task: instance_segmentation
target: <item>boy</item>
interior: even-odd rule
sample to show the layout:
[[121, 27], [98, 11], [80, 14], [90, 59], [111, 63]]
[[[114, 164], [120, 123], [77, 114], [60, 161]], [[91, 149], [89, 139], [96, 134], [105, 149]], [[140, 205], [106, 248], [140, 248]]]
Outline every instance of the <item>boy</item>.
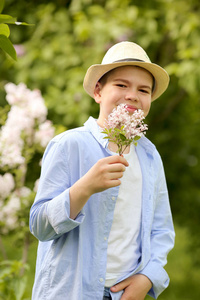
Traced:
[[151, 63], [145, 51], [139, 45], [129, 42], [120, 42], [109, 49], [100, 65], [94, 65], [89, 68], [84, 79], [84, 87], [86, 91], [101, 106], [98, 121], [90, 117], [83, 127], [65, 132], [54, 138], [49, 144], [44, 154], [40, 182], [36, 198], [30, 213], [30, 230], [40, 240], [38, 250], [35, 280], [33, 291], [33, 300], [53, 299], [60, 300], [68, 299], [73, 300], [132, 299], [143, 300], [148, 292], [155, 299], [168, 286], [169, 278], [163, 267], [166, 263], [167, 254], [174, 246], [174, 232], [164, 172], [161, 159], [155, 147], [147, 138], [143, 137], [139, 140], [137, 146], [132, 145], [120, 156], [116, 154], [116, 146], [103, 138], [102, 128], [111, 111], [122, 103], [127, 105], [127, 110], [131, 114], [138, 109], [142, 109], [147, 117], [152, 101], [159, 97], [167, 88], [169, 81], [168, 73], [159, 66]]

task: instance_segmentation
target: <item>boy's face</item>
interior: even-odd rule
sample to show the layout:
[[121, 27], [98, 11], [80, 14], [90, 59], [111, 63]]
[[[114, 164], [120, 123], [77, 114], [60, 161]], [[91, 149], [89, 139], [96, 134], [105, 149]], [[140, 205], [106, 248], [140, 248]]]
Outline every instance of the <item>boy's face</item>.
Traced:
[[123, 67], [119, 67], [113, 70], [107, 75], [103, 81], [97, 83], [94, 93], [94, 98], [96, 102], [100, 104], [100, 112], [98, 120], [98, 124], [103, 128], [105, 124], [105, 121], [114, 108], [116, 108], [120, 104], [127, 104], [129, 113], [132, 114], [135, 110], [139, 109], [143, 110], [145, 116], [147, 116], [149, 112], [151, 104], [151, 100], [153, 81], [153, 77], [149, 72], [144, 69], [134, 66], [125, 66]]

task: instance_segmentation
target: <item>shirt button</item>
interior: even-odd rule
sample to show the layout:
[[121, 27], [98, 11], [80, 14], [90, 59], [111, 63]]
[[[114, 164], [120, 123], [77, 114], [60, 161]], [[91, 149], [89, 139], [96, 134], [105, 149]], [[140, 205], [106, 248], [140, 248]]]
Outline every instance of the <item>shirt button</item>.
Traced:
[[107, 237], [104, 237], [104, 240], [107, 241]]
[[112, 198], [113, 202], [115, 199], [114, 195]]
[[105, 280], [102, 278], [100, 278], [99, 281], [102, 282]]

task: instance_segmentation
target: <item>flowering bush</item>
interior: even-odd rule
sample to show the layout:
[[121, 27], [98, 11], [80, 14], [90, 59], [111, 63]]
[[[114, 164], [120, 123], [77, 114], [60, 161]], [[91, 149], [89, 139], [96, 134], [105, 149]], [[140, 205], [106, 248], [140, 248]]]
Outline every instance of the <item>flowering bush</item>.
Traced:
[[145, 134], [147, 129], [147, 125], [143, 121], [145, 117], [143, 112], [141, 109], [135, 110], [133, 114], [129, 114], [126, 108], [127, 107], [125, 104], [121, 104], [116, 108], [115, 108], [109, 116], [106, 122], [103, 132], [107, 135], [103, 138], [110, 140], [108, 141], [115, 143], [118, 147], [118, 152], [121, 156], [126, 149], [133, 141], [136, 146], [137, 144], [137, 140], [141, 138]]
[[[31, 240], [31, 235], [29, 231], [29, 211], [34, 199], [38, 184], [39, 168], [40, 170], [39, 162], [46, 146], [49, 141], [54, 135], [54, 128], [51, 121], [47, 120], [47, 109], [43, 99], [39, 90], [29, 90], [23, 82], [17, 85], [8, 82], [5, 87], [8, 106], [0, 109], [0, 250], [5, 261], [0, 263], [0, 299], [26, 299], [25, 293], [27, 278], [27, 266], [28, 251]], [[1, 237], [13, 233], [15, 241], [23, 245], [22, 250], [22, 257], [20, 261], [15, 260], [11, 261], [7, 260], [7, 254], [3, 244]]]
[[43, 99], [39, 90], [29, 90], [23, 82], [18, 85], [11, 83], [5, 84], [6, 98], [10, 109], [5, 120], [0, 129], [0, 233], [7, 234], [12, 231], [21, 228], [28, 230], [28, 212], [33, 201], [35, 194], [34, 185], [38, 184], [33, 182], [28, 175], [28, 169], [33, 161], [35, 155], [39, 153], [41, 156], [50, 139], [54, 136], [54, 128], [51, 121], [47, 120], [47, 109]]

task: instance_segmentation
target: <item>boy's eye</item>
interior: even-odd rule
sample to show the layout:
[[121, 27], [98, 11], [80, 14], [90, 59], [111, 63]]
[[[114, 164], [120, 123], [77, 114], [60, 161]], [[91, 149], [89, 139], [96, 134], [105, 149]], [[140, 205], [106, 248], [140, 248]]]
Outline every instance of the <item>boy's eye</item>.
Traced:
[[149, 94], [149, 91], [144, 89], [140, 89], [140, 92], [144, 93]]
[[123, 88], [125, 88], [127, 86], [123, 84], [116, 84], [116, 86]]

